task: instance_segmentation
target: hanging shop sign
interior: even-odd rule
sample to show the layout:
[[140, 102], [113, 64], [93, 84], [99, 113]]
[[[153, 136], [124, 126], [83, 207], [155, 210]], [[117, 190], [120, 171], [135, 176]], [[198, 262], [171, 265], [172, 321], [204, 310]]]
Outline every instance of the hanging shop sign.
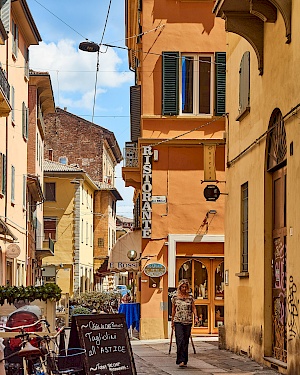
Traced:
[[163, 276], [166, 272], [166, 266], [160, 263], [152, 263], [145, 266], [144, 271], [145, 274], [150, 277], [159, 277]]
[[220, 192], [219, 188], [215, 185], [207, 185], [204, 190], [204, 197], [205, 197], [207, 201], [215, 201], [219, 198], [220, 194]]
[[143, 164], [142, 179], [142, 238], [151, 238], [152, 216], [152, 146], [143, 146], [142, 149]]
[[19, 245], [15, 244], [10, 244], [6, 249], [6, 257], [12, 258], [16, 258], [20, 255], [21, 251]]

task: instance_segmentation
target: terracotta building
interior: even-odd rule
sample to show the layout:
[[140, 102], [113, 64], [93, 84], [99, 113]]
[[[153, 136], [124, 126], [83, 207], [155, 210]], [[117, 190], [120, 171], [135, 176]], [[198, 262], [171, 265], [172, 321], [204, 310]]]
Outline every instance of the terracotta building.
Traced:
[[[214, 1], [206, 1], [126, 0], [126, 32], [130, 69], [135, 71], [135, 84], [130, 89], [131, 121], [131, 140], [127, 143], [124, 156], [125, 162], [122, 171], [126, 186], [133, 186], [135, 190], [134, 228], [140, 230], [141, 248], [131, 249], [136, 251], [140, 269], [136, 274], [136, 296], [141, 304], [140, 338], [166, 338], [170, 333], [170, 312], [168, 308], [168, 300], [181, 277], [190, 280], [200, 319], [199, 324], [193, 326], [193, 334], [216, 334], [224, 321], [224, 196], [220, 195], [217, 200], [205, 200], [204, 190], [217, 195], [225, 191], [225, 75], [226, 67], [224, 23], [212, 14]], [[212, 185], [212, 190], [206, 187]]]
[[299, 123], [300, 94], [299, 85], [300, 67], [298, 63], [300, 56], [299, 48], [300, 38], [298, 17], [300, 10], [300, 1], [264, 1], [220, 0], [215, 3], [214, 13], [224, 19], [227, 35], [227, 109], [229, 113], [227, 125], [226, 217], [225, 236], [225, 269], [229, 269], [228, 284], [225, 288], [225, 347], [238, 353], [243, 353], [257, 361], [268, 365], [284, 374], [294, 375], [299, 374], [300, 365], [299, 350], [300, 339], [299, 296], [300, 291], [299, 256], [299, 213], [300, 201], [298, 196], [300, 159], [298, 153], [300, 144]]
[[46, 144], [45, 149], [45, 157], [53, 161], [69, 165], [77, 166], [87, 172], [93, 181], [97, 184], [98, 188], [95, 192], [94, 197], [94, 222], [93, 226], [94, 230], [94, 280], [96, 289], [109, 288], [113, 288], [108, 277], [107, 268], [109, 252], [116, 241], [116, 207], [117, 201], [123, 199], [115, 187], [115, 178], [114, 174], [115, 166], [123, 159], [116, 138], [112, 132], [102, 127], [59, 108], [56, 108], [56, 112], [46, 116], [45, 121], [46, 132], [45, 139]]

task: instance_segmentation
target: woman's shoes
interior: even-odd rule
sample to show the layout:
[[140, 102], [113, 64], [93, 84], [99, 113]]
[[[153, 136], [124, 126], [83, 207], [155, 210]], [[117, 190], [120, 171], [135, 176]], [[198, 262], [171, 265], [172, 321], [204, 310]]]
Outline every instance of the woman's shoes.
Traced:
[[188, 366], [183, 362], [182, 361], [179, 365], [180, 368], [184, 368]]

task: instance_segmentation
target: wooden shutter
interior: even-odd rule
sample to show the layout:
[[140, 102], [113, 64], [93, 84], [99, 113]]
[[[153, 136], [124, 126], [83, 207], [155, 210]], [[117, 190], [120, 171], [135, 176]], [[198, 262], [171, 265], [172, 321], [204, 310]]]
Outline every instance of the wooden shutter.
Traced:
[[215, 57], [216, 69], [215, 67], [216, 79], [216, 89], [215, 96], [216, 94], [215, 103], [215, 114], [216, 116], [220, 116], [226, 113], [226, 53], [224, 52], [216, 52]]
[[0, 14], [1, 20], [3, 24], [5, 30], [8, 34], [10, 31], [10, 16], [11, 0], [1, 0], [1, 9]]
[[15, 90], [13, 86], [11, 86], [11, 105], [12, 107], [11, 116], [13, 122], [15, 119]]
[[26, 138], [25, 134], [26, 128], [26, 109], [25, 102], [23, 102], [22, 105], [22, 134], [24, 138]]
[[141, 136], [141, 130], [140, 126], [141, 118], [141, 87], [140, 85], [130, 86], [130, 107], [131, 137], [131, 141], [133, 142], [137, 142], [139, 137]]
[[179, 96], [178, 92], [179, 76], [179, 52], [163, 52], [162, 55], [162, 115], [178, 115], [179, 108], [178, 101]]
[[240, 68], [240, 76], [239, 97], [239, 112], [241, 113], [245, 111], [246, 109], [250, 107], [250, 52], [246, 51], [243, 56], [241, 61]]
[[4, 154], [0, 153], [0, 194], [2, 194], [3, 190], [3, 155]]
[[2, 154], [2, 194], [6, 194], [6, 174], [7, 176], [6, 171], [6, 155]]
[[13, 166], [11, 166], [11, 201], [14, 202], [15, 198], [15, 167]]

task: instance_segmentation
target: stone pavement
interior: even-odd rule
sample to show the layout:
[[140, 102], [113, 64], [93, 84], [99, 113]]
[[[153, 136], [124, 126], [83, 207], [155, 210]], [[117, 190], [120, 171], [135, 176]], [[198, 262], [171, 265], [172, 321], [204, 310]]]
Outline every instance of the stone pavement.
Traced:
[[175, 364], [176, 358], [176, 344], [173, 342], [170, 355], [168, 354], [169, 350], [169, 340], [131, 340], [131, 344], [134, 355], [135, 363], [138, 375], [194, 375], [217, 375], [221, 374], [242, 375], [252, 375], [256, 374], [263, 375], [279, 375], [277, 371], [272, 370], [257, 363], [245, 356], [240, 356], [227, 351], [218, 349], [218, 345], [217, 338], [209, 337], [195, 337], [193, 340], [197, 354], [194, 354], [192, 346], [189, 344], [189, 360], [187, 368], [180, 368]]

